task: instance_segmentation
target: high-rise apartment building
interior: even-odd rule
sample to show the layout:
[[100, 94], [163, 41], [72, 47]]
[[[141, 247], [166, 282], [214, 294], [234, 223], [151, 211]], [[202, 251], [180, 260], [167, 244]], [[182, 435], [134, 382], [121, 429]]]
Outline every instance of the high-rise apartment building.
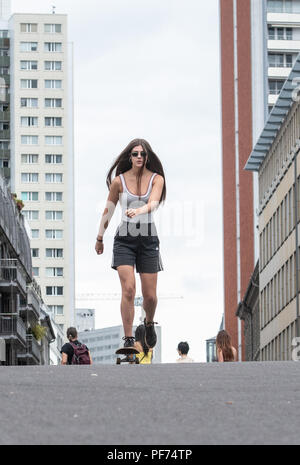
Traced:
[[[266, 120], [293, 65], [300, 49], [300, 0], [220, 0], [221, 87], [222, 95], [222, 153], [223, 175], [223, 223], [224, 257], [224, 304], [225, 328], [232, 334], [233, 344], [239, 348], [239, 359], [244, 358], [243, 349], [243, 324], [235, 315], [237, 307], [246, 290], [259, 254], [258, 239], [258, 182], [257, 173], [251, 174], [244, 169], [249, 156], [260, 135]], [[259, 147], [257, 157], [259, 158]]]
[[0, 75], [6, 84], [5, 97], [0, 103], [0, 168], [10, 183], [11, 188], [24, 203], [23, 212], [31, 227], [31, 245], [34, 276], [41, 288], [43, 298], [56, 322], [63, 330], [74, 323], [74, 195], [73, 134], [73, 75], [72, 44], [68, 43], [67, 16], [58, 14], [8, 14], [9, 1], [1, 1], [0, 12], [5, 10], [6, 17], [0, 21]]

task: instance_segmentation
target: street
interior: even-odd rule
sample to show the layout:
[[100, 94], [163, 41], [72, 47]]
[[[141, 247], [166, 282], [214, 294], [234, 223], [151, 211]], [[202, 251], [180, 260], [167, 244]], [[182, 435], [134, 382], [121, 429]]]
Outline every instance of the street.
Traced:
[[166, 364], [147, 366], [124, 365], [65, 366], [1, 367], [0, 384], [0, 444], [58, 444], [143, 445], [248, 444], [299, 444], [300, 410], [300, 365], [296, 362], [282, 362], [252, 363], [188, 364], [184, 365]]

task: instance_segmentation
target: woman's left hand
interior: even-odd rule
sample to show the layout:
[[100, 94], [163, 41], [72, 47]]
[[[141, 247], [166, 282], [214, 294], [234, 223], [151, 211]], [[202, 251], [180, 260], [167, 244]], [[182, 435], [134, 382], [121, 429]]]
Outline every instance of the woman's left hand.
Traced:
[[136, 209], [129, 209], [125, 211], [125, 215], [129, 217], [129, 218], [133, 218], [139, 215], [140, 213], [139, 209], [138, 208]]

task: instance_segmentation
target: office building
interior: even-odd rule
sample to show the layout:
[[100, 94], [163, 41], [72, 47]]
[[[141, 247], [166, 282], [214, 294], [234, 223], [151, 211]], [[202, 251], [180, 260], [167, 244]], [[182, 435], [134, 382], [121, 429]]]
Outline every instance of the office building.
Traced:
[[223, 189], [223, 230], [224, 252], [224, 302], [225, 328], [231, 334], [234, 346], [238, 347], [239, 359], [245, 359], [244, 344], [244, 324], [236, 315], [236, 309], [245, 294], [259, 254], [258, 225], [258, 178], [256, 172], [252, 175], [243, 170], [250, 154], [263, 129], [269, 113], [276, 102], [283, 84], [290, 72], [300, 49], [300, 0], [220, 0], [220, 19], [222, 126], [222, 167]]
[[300, 210], [300, 103], [299, 88], [300, 58], [299, 54], [290, 75], [284, 84], [259, 138], [252, 151], [246, 165], [246, 169], [258, 172], [259, 186], [259, 240], [260, 244], [259, 277], [260, 325], [260, 360], [264, 361], [273, 360], [293, 360], [295, 356], [295, 350], [300, 333], [299, 302], [299, 232]]
[[31, 228], [31, 246], [33, 274], [41, 288], [42, 296], [56, 322], [64, 332], [67, 326], [74, 325], [75, 318], [74, 263], [74, 176], [73, 153], [73, 73], [72, 44], [68, 43], [67, 16], [58, 14], [9, 14], [9, 1], [0, 1], [0, 10], [4, 15], [0, 22], [0, 76], [5, 84], [4, 95], [0, 105], [0, 169], [10, 184], [11, 189], [25, 204], [23, 212]]

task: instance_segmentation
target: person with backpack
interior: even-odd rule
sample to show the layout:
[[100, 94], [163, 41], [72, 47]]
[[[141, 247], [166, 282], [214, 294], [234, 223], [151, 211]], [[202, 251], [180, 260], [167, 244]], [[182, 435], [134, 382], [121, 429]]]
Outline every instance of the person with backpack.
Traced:
[[78, 340], [78, 336], [76, 328], [72, 327], [67, 328], [67, 337], [69, 342], [63, 345], [61, 349], [62, 357], [61, 365], [81, 365], [92, 364], [92, 361], [90, 353], [86, 345], [79, 342]]

